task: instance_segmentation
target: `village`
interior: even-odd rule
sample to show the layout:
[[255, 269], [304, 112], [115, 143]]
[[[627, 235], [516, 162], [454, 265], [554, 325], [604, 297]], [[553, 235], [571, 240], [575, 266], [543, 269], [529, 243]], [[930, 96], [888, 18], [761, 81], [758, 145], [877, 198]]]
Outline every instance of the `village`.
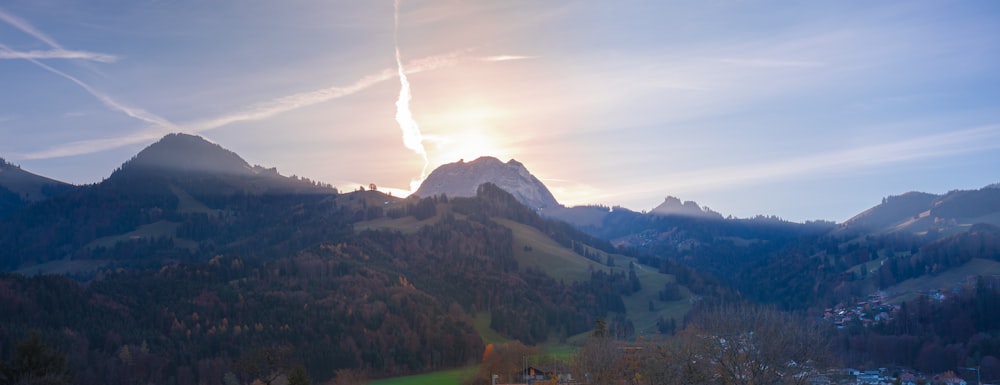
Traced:
[[840, 304], [832, 308], [825, 309], [823, 317], [827, 321], [831, 322], [839, 329], [846, 327], [855, 322], [865, 327], [867, 327], [877, 324], [890, 321], [899, 310], [899, 306], [884, 303], [885, 292], [878, 293], [869, 295], [866, 301], [861, 301], [852, 306]]

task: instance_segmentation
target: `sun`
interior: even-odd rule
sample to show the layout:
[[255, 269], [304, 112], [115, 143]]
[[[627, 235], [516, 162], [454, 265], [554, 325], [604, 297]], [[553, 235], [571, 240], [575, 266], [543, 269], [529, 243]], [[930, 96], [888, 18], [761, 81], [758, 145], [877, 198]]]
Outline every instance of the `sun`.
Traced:
[[467, 107], [447, 114], [445, 119], [435, 122], [441, 125], [444, 129], [432, 137], [426, 138], [432, 145], [428, 154], [433, 163], [440, 164], [456, 162], [460, 160], [471, 161], [483, 156], [493, 156], [502, 160], [509, 155], [503, 144], [503, 135], [497, 132], [494, 126], [498, 117], [498, 110], [483, 107], [473, 108]]
[[493, 139], [480, 132], [473, 130], [467, 130], [453, 135], [445, 145], [440, 157], [441, 161], [446, 162], [455, 162], [461, 160], [471, 161], [483, 156], [502, 157], [502, 152], [497, 148]]

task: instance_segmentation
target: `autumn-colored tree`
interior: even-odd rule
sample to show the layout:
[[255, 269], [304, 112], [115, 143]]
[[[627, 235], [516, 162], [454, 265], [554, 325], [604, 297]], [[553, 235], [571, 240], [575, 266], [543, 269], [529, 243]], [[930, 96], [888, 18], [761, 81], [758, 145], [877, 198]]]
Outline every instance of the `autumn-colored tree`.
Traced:
[[524, 367], [526, 358], [535, 355], [539, 354], [539, 349], [535, 347], [530, 347], [525, 345], [519, 341], [511, 341], [497, 344], [488, 344], [484, 350], [482, 363], [480, 366], [477, 378], [482, 378], [491, 379], [493, 375], [498, 375], [501, 380], [508, 382], [512, 382], [515, 380], [514, 376], [519, 373]]

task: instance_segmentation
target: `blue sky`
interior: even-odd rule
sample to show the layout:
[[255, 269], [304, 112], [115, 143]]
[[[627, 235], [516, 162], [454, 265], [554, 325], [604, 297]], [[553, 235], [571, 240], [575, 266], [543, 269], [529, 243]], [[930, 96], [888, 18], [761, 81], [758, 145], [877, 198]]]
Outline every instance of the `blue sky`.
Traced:
[[484, 155], [522, 161], [565, 204], [607, 204], [648, 211], [670, 194], [734, 216], [774, 215], [793, 220], [824, 219], [842, 221], [892, 195], [914, 190], [936, 193], [981, 187], [1000, 180], [1000, 3], [994, 1], [828, 2], [713, 1], [400, 1], [398, 38], [394, 40], [393, 1], [211, 1], [11, 1], [0, 3], [0, 155], [32, 172], [75, 183], [96, 183], [144, 147], [170, 132], [197, 133], [242, 155], [247, 161], [346, 188], [372, 183], [401, 192], [421, 177], [425, 157], [406, 146], [395, 114], [401, 86], [395, 52], [397, 42], [412, 98], [408, 105], [429, 167]]

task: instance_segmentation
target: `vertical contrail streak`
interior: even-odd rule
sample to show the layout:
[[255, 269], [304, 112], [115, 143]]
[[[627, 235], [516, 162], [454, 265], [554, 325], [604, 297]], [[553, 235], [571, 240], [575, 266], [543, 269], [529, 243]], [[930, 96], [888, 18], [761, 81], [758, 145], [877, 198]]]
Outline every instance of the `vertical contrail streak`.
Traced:
[[409, 103], [411, 99], [410, 85], [403, 66], [398, 40], [400, 0], [394, 0], [394, 44], [398, 75], [400, 80], [401, 86], [399, 97], [396, 103], [397, 110], [396, 115], [396, 119], [402, 131], [404, 146], [409, 149], [415, 152], [422, 157], [424, 164], [419, 178], [411, 181], [410, 190], [415, 192], [427, 175], [428, 159], [426, 151], [423, 145], [423, 138], [419, 127], [413, 117], [409, 107]]

